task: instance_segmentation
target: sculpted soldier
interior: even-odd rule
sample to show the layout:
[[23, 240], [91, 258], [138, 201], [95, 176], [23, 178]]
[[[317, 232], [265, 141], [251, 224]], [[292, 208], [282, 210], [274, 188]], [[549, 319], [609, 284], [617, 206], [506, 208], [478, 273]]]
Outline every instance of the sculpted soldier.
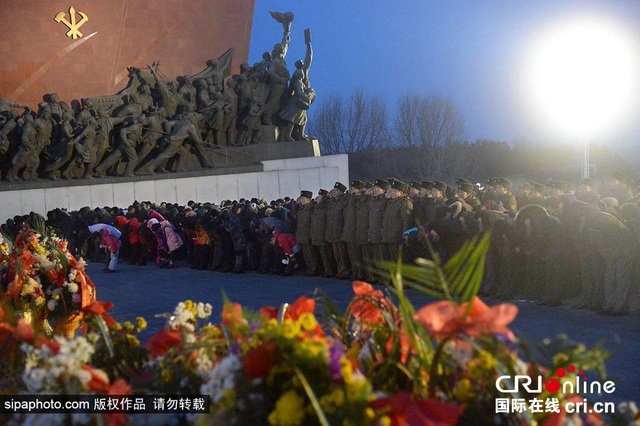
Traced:
[[334, 256], [337, 266], [337, 279], [348, 279], [350, 276], [350, 263], [348, 251], [346, 243], [342, 240], [342, 236], [345, 222], [344, 211], [348, 201], [348, 196], [345, 196], [346, 186], [337, 181], [329, 195], [330, 200], [328, 206], [327, 217], [326, 240], [331, 244]]
[[[90, 118], [80, 134], [74, 137], [71, 142], [74, 146], [77, 153], [75, 163], [82, 163], [84, 166], [84, 171], [83, 178], [87, 179], [91, 179], [95, 165], [97, 164], [97, 153], [99, 148], [97, 140], [97, 122], [94, 118]], [[66, 169], [62, 176], [68, 179], [72, 177], [70, 175], [72, 163]]]
[[[97, 113], [97, 117], [96, 121], [98, 125], [95, 143], [97, 147], [96, 156], [96, 163], [91, 166], [99, 165], [105, 154], [111, 147], [111, 140], [110, 135], [115, 126], [124, 122], [129, 117], [123, 115], [116, 117], [110, 117], [109, 115], [110, 111], [105, 109], [99, 109]], [[140, 111], [141, 108], [131, 108], [131, 112]], [[142, 113], [138, 112], [138, 114], [133, 116], [138, 116]], [[133, 97], [137, 99], [137, 95]], [[91, 174], [93, 174], [93, 170], [91, 170]]]
[[76, 114], [75, 120], [77, 125], [81, 127], [85, 125], [88, 119], [95, 116], [95, 112], [93, 109], [93, 103], [92, 99], [88, 98], [83, 100], [83, 106], [81, 110]]
[[50, 146], [47, 152], [50, 161], [45, 165], [44, 169], [45, 177], [55, 180], [58, 179], [57, 173], [60, 168], [71, 160], [73, 156], [74, 150], [73, 144], [70, 143], [74, 133], [73, 122], [73, 115], [71, 111], [63, 113], [62, 121], [56, 126], [56, 143], [54, 146]]
[[13, 166], [9, 171], [7, 178], [11, 180], [17, 179], [19, 171], [24, 165], [23, 180], [36, 180], [38, 168], [40, 164], [40, 156], [44, 150], [50, 143], [55, 123], [52, 118], [51, 111], [43, 102], [39, 109], [39, 116], [33, 120], [29, 119], [22, 130], [22, 143], [20, 149], [12, 161]]
[[286, 89], [290, 76], [285, 58], [290, 42], [290, 31], [291, 21], [275, 18], [282, 23], [284, 32], [282, 42], [278, 44], [274, 45], [271, 56], [272, 57], [267, 72], [267, 84], [269, 88], [269, 92], [268, 99], [263, 112], [263, 124], [269, 125], [272, 124], [272, 117], [276, 114], [280, 104], [280, 99]]
[[355, 180], [351, 183], [351, 187], [349, 194], [345, 194], [346, 204], [344, 211], [344, 225], [342, 235], [342, 240], [346, 245], [351, 267], [351, 279], [364, 280], [364, 267], [361, 247], [357, 242], [357, 208], [360, 198], [360, 194], [366, 184], [359, 180]]
[[223, 70], [221, 69], [219, 61], [216, 59], [207, 61], [207, 65], [212, 68], [210, 80], [211, 80], [211, 85], [210, 89], [215, 93], [223, 90], [224, 86], [223, 82], [224, 78]]
[[398, 181], [394, 181], [391, 189], [387, 192], [386, 196], [389, 200], [384, 212], [382, 227], [382, 241], [387, 247], [389, 258], [386, 260], [397, 261], [399, 256], [399, 241], [405, 231], [412, 227], [410, 221], [412, 215], [413, 205], [407, 194], [409, 190], [409, 186], [405, 183]]
[[296, 62], [296, 69], [291, 80], [290, 89], [293, 92], [284, 109], [279, 115], [286, 123], [284, 130], [284, 139], [287, 141], [300, 140], [306, 140], [309, 138], [303, 133], [307, 122], [307, 111], [315, 98], [315, 92], [309, 86], [309, 81], [308, 74], [312, 60], [312, 49], [310, 40], [307, 38], [307, 50], [306, 57], [304, 62], [300, 61]]
[[138, 97], [140, 105], [142, 111], [146, 111], [154, 106], [154, 102], [153, 98], [151, 94], [151, 87], [147, 84], [142, 84], [138, 89]]
[[163, 137], [164, 133], [163, 123], [164, 121], [162, 117], [166, 114], [161, 107], [160, 109], [152, 110], [148, 116], [144, 117], [144, 122], [142, 122], [143, 130], [143, 135], [137, 150], [137, 160], [134, 168], [144, 160], [150, 152], [158, 146], [158, 141]]
[[146, 117], [142, 115], [128, 119], [128, 125], [120, 130], [120, 143], [117, 149], [102, 162], [99, 166], [95, 168], [95, 176], [101, 178], [106, 176], [106, 171], [110, 168], [117, 165], [123, 157], [127, 164], [122, 176], [129, 177], [134, 176], [133, 170], [138, 161], [136, 149], [137, 143], [142, 139], [142, 127]]
[[259, 141], [261, 133], [260, 123], [260, 119], [263, 113], [263, 109], [261, 104], [258, 99], [254, 99], [247, 115], [242, 121], [244, 127], [241, 131], [238, 138], [238, 146], [246, 146], [253, 143], [257, 143]]
[[320, 256], [322, 263], [323, 276], [329, 278], [336, 276], [336, 267], [331, 245], [326, 239], [327, 217], [329, 202], [328, 193], [325, 189], [321, 189], [314, 201], [314, 209], [311, 218], [311, 243], [317, 250]]
[[30, 109], [31, 108], [27, 105], [20, 103], [1, 98], [0, 99], [0, 112], [8, 111], [14, 108], [22, 108], [26, 110]]
[[237, 129], [238, 103], [238, 96], [235, 89], [236, 87], [236, 81], [230, 78], [227, 82], [227, 88], [224, 92], [223, 95], [226, 106], [227, 105], [223, 127], [226, 137], [227, 145], [235, 146], [237, 143]]
[[60, 101], [57, 93], [53, 93], [48, 96], [48, 98], [41, 106], [45, 106], [43, 104], [50, 110], [51, 116], [56, 123], [61, 122], [63, 115], [67, 112], [71, 112], [70, 107], [64, 102]]
[[194, 86], [196, 90], [196, 106], [198, 111], [203, 111], [210, 106], [213, 102], [211, 98], [207, 81], [203, 79], [195, 81]]
[[316, 276], [321, 275], [322, 271], [320, 255], [318, 249], [312, 245], [312, 216], [315, 210], [312, 201], [313, 193], [310, 191], [303, 190], [296, 202], [295, 215], [297, 219], [296, 236], [296, 240], [302, 247], [302, 251], [305, 262], [307, 266], [306, 276]]
[[177, 154], [178, 154], [187, 138], [192, 140], [202, 166], [206, 168], [212, 167], [207, 157], [199, 132], [195, 126], [189, 119], [188, 114], [180, 114], [173, 120], [164, 123], [164, 131], [169, 134], [162, 138], [162, 143], [166, 144], [166, 147], [161, 154], [147, 164], [142, 170], [147, 173], [151, 174], [155, 172], [159, 166], [162, 172], [166, 172], [165, 168], [168, 161]]
[[164, 83], [158, 76], [157, 72], [159, 63], [155, 63], [150, 69], [156, 83], [155, 89], [160, 98], [159, 105], [164, 111], [166, 117], [173, 117], [177, 110], [181, 97], [178, 91], [178, 82], [174, 81], [170, 81], [169, 83]]
[[[116, 117], [124, 117], [139, 116], [142, 112], [142, 107], [139, 93], [135, 93], [130, 95], [128, 99], [128, 103], [124, 106], [116, 113]], [[98, 114], [97, 120], [101, 117], [107, 117], [111, 115], [111, 112], [107, 110], [102, 109], [98, 110]], [[99, 111], [103, 111], [102, 115]]]
[[179, 87], [178, 92], [181, 96], [183, 101], [192, 104], [196, 105], [196, 100], [197, 92], [193, 84], [193, 78], [190, 76], [185, 76], [178, 79], [182, 81], [182, 85]]

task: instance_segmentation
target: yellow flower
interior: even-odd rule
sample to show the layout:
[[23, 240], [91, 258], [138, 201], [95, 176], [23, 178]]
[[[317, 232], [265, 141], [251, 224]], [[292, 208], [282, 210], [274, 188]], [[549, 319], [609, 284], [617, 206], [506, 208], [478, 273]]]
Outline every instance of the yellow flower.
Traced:
[[45, 303], [45, 299], [41, 296], [38, 296], [35, 301], [36, 305], [41, 305]]
[[472, 385], [469, 379], [464, 378], [458, 382], [456, 386], [453, 391], [454, 396], [459, 400], [463, 401], [471, 399], [475, 397], [475, 393]]
[[300, 329], [298, 324], [289, 319], [287, 319], [282, 323], [281, 328], [282, 334], [285, 338], [290, 339], [292, 339], [296, 337], [300, 334]]
[[128, 321], [127, 321], [123, 323], [123, 326], [126, 332], [129, 333], [134, 330], [134, 327], [132, 323]]
[[136, 347], [140, 345], [140, 341], [134, 336], [129, 334], [130, 335], [126, 335], [127, 337], [127, 338], [132, 345], [132, 346]]
[[170, 382], [172, 378], [172, 372], [169, 368], [162, 370], [162, 371], [161, 375], [163, 380], [166, 382]]
[[302, 424], [305, 416], [304, 401], [295, 391], [291, 390], [282, 395], [276, 403], [275, 410], [269, 415], [268, 420], [271, 425], [290, 426], [296, 426]]
[[145, 319], [144, 318], [139, 316], [140, 317], [136, 317], [136, 331], [139, 332], [143, 330], [147, 327], [147, 323]]
[[468, 366], [469, 366], [468, 371], [469, 377], [475, 380], [477, 380], [487, 376], [490, 376], [494, 374], [495, 367], [497, 366], [497, 360], [488, 352], [483, 350], [478, 353], [478, 357], [473, 359], [469, 361]]
[[298, 320], [298, 322], [302, 328], [308, 331], [310, 331], [314, 330], [317, 326], [317, 321], [315, 317], [312, 313], [303, 313]]
[[186, 311], [187, 310], [192, 310], [194, 306], [194, 303], [190, 300], [188, 300], [184, 302]]
[[373, 419], [375, 417], [375, 413], [373, 409], [369, 407], [365, 410], [365, 412], [366, 416], [371, 419]]
[[389, 426], [391, 425], [391, 421], [390, 417], [385, 415], [386, 416], [382, 416], [379, 421], [380, 425], [381, 426]]
[[343, 357], [340, 361], [341, 363], [341, 371], [342, 377], [345, 383], [349, 383], [353, 382], [353, 369], [352, 365], [347, 359]]

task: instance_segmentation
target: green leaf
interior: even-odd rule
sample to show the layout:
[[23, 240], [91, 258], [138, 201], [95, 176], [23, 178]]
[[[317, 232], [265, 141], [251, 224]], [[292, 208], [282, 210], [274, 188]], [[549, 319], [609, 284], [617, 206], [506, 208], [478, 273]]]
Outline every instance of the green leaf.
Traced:
[[309, 398], [316, 413], [319, 421], [321, 425], [326, 426], [330, 425], [326, 417], [314, 392], [309, 383], [304, 375], [298, 367], [294, 367], [294, 370], [302, 385], [306, 393]]

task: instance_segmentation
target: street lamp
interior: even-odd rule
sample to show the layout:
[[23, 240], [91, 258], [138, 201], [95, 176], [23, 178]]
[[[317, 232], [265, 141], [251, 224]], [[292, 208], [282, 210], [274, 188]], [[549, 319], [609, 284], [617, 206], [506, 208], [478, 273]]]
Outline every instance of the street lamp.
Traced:
[[580, 17], [557, 25], [542, 32], [537, 39], [527, 68], [526, 83], [531, 90], [531, 104], [542, 122], [553, 134], [577, 138], [582, 142], [580, 160], [582, 178], [589, 178], [589, 139], [600, 135], [622, 121], [632, 105], [637, 89], [636, 53], [630, 36], [617, 25], [600, 18]]

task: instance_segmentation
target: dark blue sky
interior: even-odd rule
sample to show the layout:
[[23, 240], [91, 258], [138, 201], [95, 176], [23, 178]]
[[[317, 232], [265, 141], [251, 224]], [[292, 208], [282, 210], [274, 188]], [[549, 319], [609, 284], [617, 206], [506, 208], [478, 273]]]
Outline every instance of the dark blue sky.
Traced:
[[[570, 19], [578, 15], [599, 15], [632, 32], [635, 45], [640, 46], [640, 1], [575, 1], [561, 0], [505, 1], [476, 0], [472, 1], [380, 0], [256, 0], [250, 59], [252, 64], [281, 37], [282, 29], [268, 14], [269, 10], [295, 12], [295, 19], [292, 26], [292, 45], [287, 56], [290, 69], [296, 59], [303, 59], [305, 50], [303, 30], [309, 26], [313, 32], [314, 61], [310, 76], [320, 102], [323, 95], [335, 92], [349, 93], [356, 87], [385, 98], [392, 111], [398, 95], [407, 92], [444, 94], [454, 99], [466, 119], [469, 140], [484, 138], [512, 141], [516, 137], [524, 136], [533, 141], [547, 143], [568, 141], [544, 131], [544, 126], [528, 112], [523, 67], [530, 52], [529, 46], [551, 23]], [[623, 148], [640, 145], [640, 102], [636, 101], [637, 107], [625, 126], [619, 126], [607, 136], [593, 142], [610, 144], [617, 151]]]

